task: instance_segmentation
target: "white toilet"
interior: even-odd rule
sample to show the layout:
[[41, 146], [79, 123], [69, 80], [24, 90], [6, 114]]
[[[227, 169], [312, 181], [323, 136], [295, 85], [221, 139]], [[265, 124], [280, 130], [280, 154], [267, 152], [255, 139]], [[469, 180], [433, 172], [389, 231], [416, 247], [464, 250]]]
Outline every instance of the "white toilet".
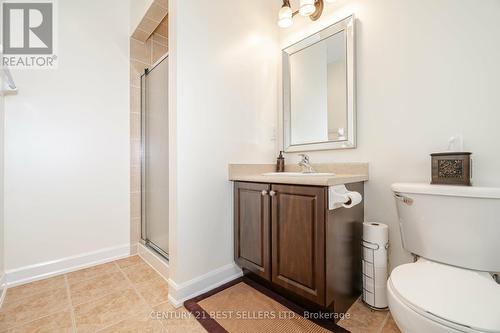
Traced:
[[500, 188], [488, 188], [400, 183], [391, 186], [396, 198], [403, 247], [420, 258], [414, 263], [402, 265], [393, 270], [388, 281], [388, 299], [393, 318], [403, 333], [485, 332], [500, 332], [500, 285], [495, 279], [493, 273], [500, 272]]

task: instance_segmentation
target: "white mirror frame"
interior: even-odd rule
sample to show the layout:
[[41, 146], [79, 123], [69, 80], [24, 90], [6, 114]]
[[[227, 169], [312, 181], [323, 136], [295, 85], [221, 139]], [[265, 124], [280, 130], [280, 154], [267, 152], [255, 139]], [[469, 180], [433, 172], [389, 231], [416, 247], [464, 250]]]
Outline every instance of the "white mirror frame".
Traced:
[[[352, 15], [306, 38], [301, 41], [282, 50], [283, 76], [283, 143], [285, 152], [299, 152], [321, 150], [346, 149], [356, 148], [356, 93], [355, 89], [356, 85], [355, 78], [355, 17]], [[330, 37], [345, 30], [346, 50], [347, 97], [347, 122], [348, 134], [346, 140], [338, 141], [331, 141], [303, 144], [291, 145], [291, 96], [290, 67], [289, 58], [291, 55], [320, 41]]]

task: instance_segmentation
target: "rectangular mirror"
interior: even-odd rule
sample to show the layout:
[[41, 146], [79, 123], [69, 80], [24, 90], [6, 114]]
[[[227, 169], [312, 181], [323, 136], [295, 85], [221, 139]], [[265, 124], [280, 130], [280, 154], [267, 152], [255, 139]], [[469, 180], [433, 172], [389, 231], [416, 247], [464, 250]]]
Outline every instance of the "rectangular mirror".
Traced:
[[283, 119], [284, 151], [290, 152], [352, 148], [356, 148], [356, 138], [354, 46], [354, 17], [351, 16], [283, 50]]

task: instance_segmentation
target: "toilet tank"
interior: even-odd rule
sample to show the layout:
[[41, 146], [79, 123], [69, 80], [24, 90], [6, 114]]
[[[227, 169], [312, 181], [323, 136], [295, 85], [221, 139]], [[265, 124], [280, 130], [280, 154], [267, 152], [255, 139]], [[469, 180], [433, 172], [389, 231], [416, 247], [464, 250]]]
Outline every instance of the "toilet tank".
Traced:
[[396, 200], [403, 247], [412, 253], [434, 261], [474, 270], [493, 272], [500, 272], [500, 188], [470, 187], [462, 186], [432, 185], [421, 183], [396, 183], [391, 186]]

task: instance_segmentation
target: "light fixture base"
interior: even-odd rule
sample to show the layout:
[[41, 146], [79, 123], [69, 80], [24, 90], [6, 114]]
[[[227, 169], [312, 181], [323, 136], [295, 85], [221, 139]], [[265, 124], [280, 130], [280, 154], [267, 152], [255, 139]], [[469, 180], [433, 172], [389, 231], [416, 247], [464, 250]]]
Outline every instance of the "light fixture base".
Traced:
[[312, 21], [316, 21], [317, 20], [321, 17], [324, 7], [324, 0], [315, 0], [315, 5], [316, 9], [314, 13], [312, 13], [309, 17]]

